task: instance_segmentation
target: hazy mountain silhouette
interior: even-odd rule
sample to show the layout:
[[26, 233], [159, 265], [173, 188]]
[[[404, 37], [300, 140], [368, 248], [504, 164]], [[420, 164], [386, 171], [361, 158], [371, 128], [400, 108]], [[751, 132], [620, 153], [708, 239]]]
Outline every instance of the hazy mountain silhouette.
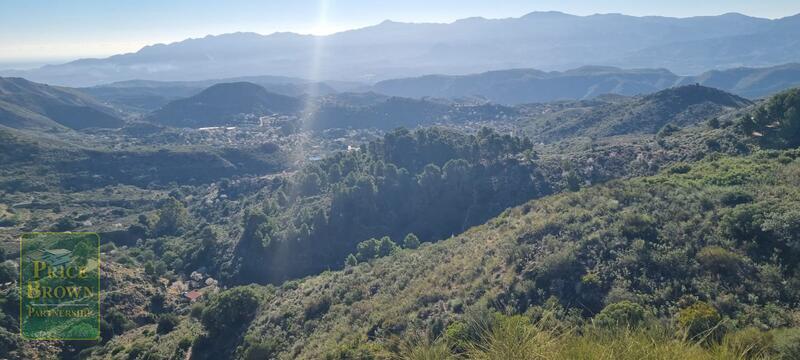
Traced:
[[710, 71], [694, 77], [686, 77], [681, 80], [681, 84], [689, 84], [696, 83], [725, 90], [749, 98], [762, 98], [790, 88], [800, 86], [800, 63], [793, 63], [778, 66], [763, 68], [738, 68], [721, 71]]
[[521, 69], [494, 71], [471, 75], [455, 76], [433, 75], [414, 78], [387, 80], [373, 85], [373, 91], [390, 95], [410, 97], [432, 97], [453, 98], [475, 96], [483, 97], [493, 102], [507, 104], [513, 104], [571, 99], [585, 99], [608, 93], [631, 95], [654, 92], [673, 85], [680, 77], [666, 70], [625, 70], [608, 67], [584, 67], [564, 72], [546, 72], [530, 69]]
[[383, 94], [416, 98], [427, 97], [453, 98], [478, 96], [500, 104], [514, 104], [566, 100], [589, 99], [602, 94], [616, 94], [629, 96], [652, 93], [674, 86], [698, 83], [702, 85], [718, 88], [742, 96], [753, 98], [768, 96], [783, 90], [800, 85], [800, 64], [788, 64], [767, 68], [740, 68], [708, 72], [695, 76], [679, 76], [665, 69], [640, 69], [628, 70], [612, 67], [585, 67], [562, 72], [546, 72], [530, 69], [518, 69], [494, 71], [477, 74], [456, 76], [436, 75], [382, 81], [373, 86], [372, 90]]
[[250, 76], [244, 77], [195, 81], [174, 81], [132, 80], [124, 81], [84, 88], [80, 90], [100, 100], [131, 111], [144, 112], [149, 112], [157, 109], [172, 101], [196, 95], [210, 86], [223, 83], [246, 82], [254, 83], [273, 93], [290, 96], [313, 95], [328, 95], [337, 91], [326, 83], [311, 82], [303, 79], [277, 76]]
[[315, 65], [320, 64], [318, 75], [323, 79], [352, 80], [379, 80], [435, 73], [460, 74], [512, 68], [534, 68], [546, 70], [561, 70], [588, 65], [610, 65], [631, 68], [666, 68], [679, 74], [696, 73], [707, 70], [744, 66], [764, 66], [796, 61], [800, 56], [798, 16], [769, 20], [734, 14], [690, 18], [638, 17], [615, 14], [577, 16], [554, 12], [536, 12], [517, 18], [495, 19], [473, 18], [459, 20], [449, 24], [423, 24], [386, 21], [378, 25], [319, 37], [289, 33], [262, 35], [251, 33], [234, 33], [187, 40], [167, 45], [161, 44], [146, 47], [135, 53], [118, 55], [103, 59], [87, 59], [25, 71], [3, 72], [49, 83], [82, 86], [134, 79], [157, 80], [192, 80], [235, 77], [256, 74], [281, 74], [287, 76], [308, 77]]

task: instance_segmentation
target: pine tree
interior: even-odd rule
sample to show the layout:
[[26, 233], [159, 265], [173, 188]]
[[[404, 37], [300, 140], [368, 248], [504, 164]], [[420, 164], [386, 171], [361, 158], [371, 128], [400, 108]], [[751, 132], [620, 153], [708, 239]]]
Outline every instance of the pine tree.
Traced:
[[345, 266], [348, 267], [356, 266], [358, 263], [358, 261], [355, 255], [351, 253], [351, 254], [348, 255], [345, 262]]
[[409, 233], [404, 239], [404, 240], [403, 244], [405, 248], [410, 249], [416, 249], [420, 246], [420, 242], [418, 238], [415, 234], [411, 233]]

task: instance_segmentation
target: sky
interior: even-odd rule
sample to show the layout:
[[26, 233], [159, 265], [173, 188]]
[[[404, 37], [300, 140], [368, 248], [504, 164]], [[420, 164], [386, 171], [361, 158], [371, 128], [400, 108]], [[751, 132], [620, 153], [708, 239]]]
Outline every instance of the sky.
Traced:
[[384, 20], [407, 22], [450, 22], [462, 18], [477, 16], [489, 18], [518, 17], [533, 11], [558, 11], [578, 15], [589, 15], [599, 13], [620, 13], [637, 16], [652, 15], [679, 17], [710, 15], [737, 12], [756, 17], [779, 18], [800, 13], [800, 1], [796, 0], [560, 0], [525, 1], [521, 0], [230, 0], [2, 0], [0, 7], [0, 64], [19, 68], [88, 57], [104, 57], [119, 53], [134, 52], [146, 45], [172, 42], [209, 35], [245, 31], [267, 34], [279, 31], [288, 31], [309, 34], [325, 34], [377, 24]]

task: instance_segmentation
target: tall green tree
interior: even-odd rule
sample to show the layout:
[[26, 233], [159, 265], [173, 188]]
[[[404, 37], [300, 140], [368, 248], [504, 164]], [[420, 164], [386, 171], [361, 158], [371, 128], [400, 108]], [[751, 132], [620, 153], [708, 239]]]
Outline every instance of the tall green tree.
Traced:
[[189, 222], [188, 213], [183, 203], [172, 197], [170, 197], [162, 203], [158, 213], [158, 220], [155, 226], [155, 232], [157, 236], [170, 235], [178, 235], [184, 231]]

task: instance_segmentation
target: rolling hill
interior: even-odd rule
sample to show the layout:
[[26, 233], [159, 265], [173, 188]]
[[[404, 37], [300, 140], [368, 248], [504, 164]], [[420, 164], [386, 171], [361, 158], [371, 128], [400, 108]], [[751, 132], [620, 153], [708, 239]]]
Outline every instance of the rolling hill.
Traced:
[[296, 98], [269, 92], [259, 85], [245, 82], [216, 84], [191, 97], [173, 101], [148, 116], [147, 120], [160, 124], [178, 127], [198, 127], [221, 126], [231, 124], [246, 116], [258, 116], [279, 113], [295, 113], [301, 110], [302, 101]]
[[249, 82], [264, 87], [267, 91], [288, 96], [317, 95], [327, 95], [337, 92], [332, 87], [324, 83], [316, 83], [301, 79], [275, 76], [252, 76], [246, 77], [197, 81], [174, 81], [134, 80], [118, 82], [79, 89], [83, 92], [91, 95], [97, 99], [128, 110], [145, 113], [156, 110], [172, 101], [192, 96], [213, 85], [225, 83], [242, 82]]
[[34, 129], [69, 128], [78, 130], [92, 127], [105, 128], [120, 128], [124, 123], [115, 110], [106, 106], [77, 90], [34, 83], [20, 78], [0, 78], [0, 124], [12, 128]]
[[317, 97], [293, 97], [271, 93], [259, 85], [242, 82], [214, 85], [192, 97], [173, 101], [148, 116], [146, 120], [159, 124], [180, 127], [236, 126], [245, 123], [258, 124], [258, 116], [275, 114], [292, 116], [299, 121], [298, 125], [311, 130], [322, 130], [332, 128], [363, 128], [392, 129], [399, 127], [411, 128], [443, 122], [473, 121], [495, 119], [518, 114], [516, 108], [484, 103], [463, 104], [456, 102], [425, 99], [413, 99], [369, 93], [340, 93]]
[[[593, 358], [601, 350], [605, 359], [636, 359], [657, 354], [670, 359], [677, 353], [693, 354], [697, 359], [714, 359], [713, 353], [736, 347], [731, 342], [700, 344], [680, 339], [686, 309], [699, 306], [736, 324], [719, 331], [735, 336], [739, 327], [756, 326], [774, 330], [775, 336], [797, 336], [796, 331], [783, 335], [780, 328], [792, 323], [799, 294], [794, 287], [798, 280], [791, 270], [797, 263], [797, 248], [789, 246], [797, 234], [785, 231], [775, 219], [797, 220], [796, 208], [800, 202], [795, 176], [799, 170], [796, 151], [787, 151], [780, 158], [766, 154], [710, 160], [673, 167], [655, 176], [626, 180], [534, 200], [508, 210], [484, 224], [434, 244], [423, 244], [419, 249], [394, 249], [388, 255], [278, 286], [244, 286], [225, 291], [198, 306], [194, 316], [184, 318], [174, 333], [190, 337], [192, 355], [205, 359], [235, 357], [315, 359], [384, 358], [420, 358], [419, 354], [438, 349], [436, 359], [449, 358], [475, 343], [471, 351], [491, 351], [493, 341], [511, 348], [533, 342], [537, 349], [563, 341], [540, 359]], [[183, 352], [175, 339], [168, 343], [128, 337], [117, 337], [92, 353], [95, 358], [136, 350], [140, 353]], [[617, 304], [627, 304], [643, 314], [625, 323], [643, 336], [639, 342], [609, 345], [610, 341], [631, 341], [618, 332], [608, 333], [600, 320]], [[501, 313], [538, 326], [528, 329], [553, 340], [542, 343], [531, 332], [486, 335], [502, 321]], [[771, 337], [761, 352], [791, 354], [796, 347], [779, 348]], [[200, 321], [206, 331], [195, 329]], [[507, 358], [494, 356], [468, 358]]]
[[561, 104], [562, 108], [557, 105], [531, 105], [537, 112], [529, 121], [528, 133], [536, 140], [550, 142], [572, 137], [588, 136], [593, 138], [628, 134], [654, 134], [669, 124], [679, 127], [695, 124], [729, 112], [752, 105], [751, 101], [717, 89], [695, 85], [688, 85], [667, 89], [653, 94], [629, 98], [609, 97], [588, 101]]

